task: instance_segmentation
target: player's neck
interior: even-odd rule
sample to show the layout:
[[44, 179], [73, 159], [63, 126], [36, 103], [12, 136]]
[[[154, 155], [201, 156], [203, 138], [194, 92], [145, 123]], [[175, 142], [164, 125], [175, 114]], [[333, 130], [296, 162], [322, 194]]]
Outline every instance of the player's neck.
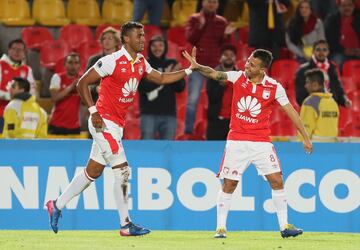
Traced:
[[135, 60], [137, 57], [137, 52], [133, 51], [129, 46], [125, 45], [124, 46], [124, 47], [128, 53], [129, 53], [133, 60]]
[[251, 78], [248, 79], [254, 84], [261, 84], [263, 80], [263, 79], [265, 76], [264, 74], [260, 74], [255, 76]]

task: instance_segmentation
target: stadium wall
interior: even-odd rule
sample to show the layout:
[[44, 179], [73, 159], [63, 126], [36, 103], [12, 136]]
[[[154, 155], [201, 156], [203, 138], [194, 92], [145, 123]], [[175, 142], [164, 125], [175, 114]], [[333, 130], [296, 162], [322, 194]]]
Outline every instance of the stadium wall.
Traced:
[[[221, 161], [225, 142], [187, 142], [151, 141], [123, 141], [129, 163], [132, 168], [130, 197], [131, 215], [135, 222], [155, 230], [214, 230], [216, 223], [216, 197], [221, 183], [215, 176]], [[360, 232], [360, 177], [360, 143], [316, 144], [313, 155], [305, 155], [301, 143], [275, 143], [282, 166], [288, 195], [290, 222], [309, 231]], [[44, 204], [46, 200], [53, 199], [64, 189], [75, 173], [86, 165], [91, 144], [91, 140], [41, 140], [37, 141], [17, 140], [0, 140], [0, 229], [48, 229], [48, 219]], [[103, 175], [78, 198], [71, 201], [63, 212], [63, 217], [60, 221], [60, 229], [118, 229], [118, 216], [113, 198], [112, 186], [113, 178], [111, 168], [106, 168]], [[250, 166], [239, 183], [228, 220], [228, 230], [278, 230], [268, 183], [258, 176], [255, 168]]]

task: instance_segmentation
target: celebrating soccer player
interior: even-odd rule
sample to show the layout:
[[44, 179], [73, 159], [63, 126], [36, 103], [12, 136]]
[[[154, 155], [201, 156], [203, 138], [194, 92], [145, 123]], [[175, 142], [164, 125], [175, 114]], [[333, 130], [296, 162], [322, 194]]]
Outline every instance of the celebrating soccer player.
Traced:
[[[123, 134], [123, 130], [128, 107], [132, 104], [140, 81], [144, 76], [147, 80], [160, 84], [168, 84], [176, 82], [192, 72], [188, 69], [169, 73], [162, 73], [152, 68], [143, 56], [139, 52], [143, 51], [145, 40], [143, 25], [136, 22], [126, 22], [121, 29], [121, 38], [123, 47], [119, 50], [98, 60], [80, 79], [77, 84], [77, 89], [83, 101], [88, 107], [90, 113], [89, 124], [89, 130], [93, 138], [93, 142], [89, 160], [85, 169], [77, 174], [62, 194], [55, 200], [50, 200], [46, 204], [50, 219], [50, 224], [54, 232], [58, 233], [58, 222], [62, 209], [71, 199], [79, 194], [101, 175], [106, 164], [110, 165], [114, 174], [114, 195], [120, 218], [120, 236], [135, 236], [148, 234], [150, 230], [136, 225], [131, 221], [128, 210], [128, 181], [130, 170], [121, 141]], [[90, 93], [89, 85], [100, 82], [99, 98], [95, 106]]]
[[271, 52], [261, 49], [255, 50], [247, 60], [244, 71], [234, 71], [224, 72], [216, 71], [209, 67], [201, 65], [196, 62], [196, 48], [194, 48], [191, 57], [186, 51], [182, 53], [191, 63], [191, 70], [199, 72], [205, 76], [220, 81], [227, 81], [227, 84], [233, 84], [232, 110], [231, 113], [230, 130], [228, 134], [223, 161], [220, 168], [219, 175], [224, 180], [222, 188], [218, 194], [217, 203], [217, 228], [215, 238], [226, 238], [226, 222], [232, 196], [240, 178], [244, 172], [251, 163], [255, 165], [259, 174], [265, 176], [269, 182], [272, 190], [272, 197], [275, 207], [278, 219], [281, 235], [283, 238], [302, 234], [303, 230], [299, 229], [288, 223], [287, 212], [287, 200], [284, 188], [280, 164], [274, 147], [270, 139], [269, 117], [276, 102], [280, 104], [282, 108], [292, 121], [303, 137], [304, 148], [307, 153], [312, 153], [312, 144], [298, 114], [290, 103], [283, 87], [275, 80], [269, 77], [266, 72], [272, 61], [272, 56]]

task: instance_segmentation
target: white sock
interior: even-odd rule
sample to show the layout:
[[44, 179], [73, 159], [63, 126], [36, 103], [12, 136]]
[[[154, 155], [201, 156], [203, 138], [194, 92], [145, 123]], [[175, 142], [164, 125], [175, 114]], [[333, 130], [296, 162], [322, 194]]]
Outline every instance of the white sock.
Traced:
[[130, 222], [130, 218], [128, 208], [128, 182], [129, 168], [127, 167], [123, 169], [119, 168], [113, 169], [114, 175], [114, 188], [113, 186], [114, 196], [119, 215], [120, 219], [120, 223], [122, 227]]
[[226, 229], [226, 224], [228, 212], [230, 208], [232, 194], [228, 193], [224, 193], [221, 189], [218, 194], [217, 201], [217, 229], [222, 228]]
[[279, 224], [280, 230], [284, 230], [287, 223], [288, 223], [287, 212], [287, 200], [286, 193], [284, 189], [280, 189], [282, 190], [272, 190], [272, 200], [273, 200], [277, 215]]
[[84, 170], [77, 173], [72, 180], [63, 193], [57, 198], [56, 203], [56, 207], [61, 210], [72, 198], [79, 194], [89, 186], [94, 179], [88, 176], [87, 172], [86, 174], [86, 169], [84, 169]]

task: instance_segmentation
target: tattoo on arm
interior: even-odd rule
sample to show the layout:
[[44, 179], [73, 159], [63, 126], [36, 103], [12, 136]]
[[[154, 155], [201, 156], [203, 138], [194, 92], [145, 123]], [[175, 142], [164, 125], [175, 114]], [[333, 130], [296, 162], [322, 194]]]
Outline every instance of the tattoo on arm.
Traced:
[[224, 81], [228, 78], [227, 77], [226, 73], [217, 71], [216, 74], [217, 72], [216, 76], [216, 80], [220, 81]]
[[227, 77], [226, 73], [218, 71], [215, 70], [210, 67], [206, 66], [200, 66], [198, 69], [199, 72], [205, 76], [213, 79], [219, 81], [224, 81], [228, 78]]

